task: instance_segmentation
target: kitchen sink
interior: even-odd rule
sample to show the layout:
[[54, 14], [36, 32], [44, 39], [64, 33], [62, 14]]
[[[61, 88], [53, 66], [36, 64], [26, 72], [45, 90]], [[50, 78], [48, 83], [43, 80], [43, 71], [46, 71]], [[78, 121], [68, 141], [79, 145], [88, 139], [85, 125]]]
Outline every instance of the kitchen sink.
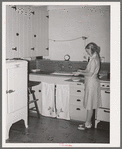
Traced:
[[72, 76], [74, 74], [71, 72], [54, 72], [50, 74], [59, 75], [65, 75]]

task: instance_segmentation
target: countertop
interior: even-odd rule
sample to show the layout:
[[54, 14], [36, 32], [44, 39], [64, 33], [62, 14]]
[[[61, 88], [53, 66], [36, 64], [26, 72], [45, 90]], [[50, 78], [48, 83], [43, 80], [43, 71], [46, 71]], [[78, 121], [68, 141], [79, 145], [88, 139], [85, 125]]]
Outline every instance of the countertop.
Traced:
[[[74, 82], [84, 82], [84, 77], [83, 76], [79, 76], [79, 77], [78, 76], [76, 77], [72, 75], [63, 75], [55, 74], [57, 75], [53, 74], [51, 73], [53, 72], [46, 72], [41, 71], [37, 72], [31, 72], [28, 74], [32, 75], [36, 75], [49, 76], [60, 77], [64, 77], [68, 79], [65, 81]], [[101, 82], [110, 82], [110, 78], [109, 80], [106, 75], [104, 77], [103, 75], [100, 79], [99, 77], [100, 81]], [[80, 80], [76, 81], [74, 81], [71, 79], [72, 77], [75, 78], [81, 78]]]

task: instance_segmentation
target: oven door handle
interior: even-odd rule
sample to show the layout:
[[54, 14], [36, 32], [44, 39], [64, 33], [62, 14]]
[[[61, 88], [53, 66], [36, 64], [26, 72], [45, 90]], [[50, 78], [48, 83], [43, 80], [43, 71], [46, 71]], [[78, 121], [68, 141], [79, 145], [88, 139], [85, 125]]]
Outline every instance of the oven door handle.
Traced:
[[110, 91], [106, 91], [104, 92], [110, 94]]
[[110, 111], [104, 110], [104, 112], [110, 113]]

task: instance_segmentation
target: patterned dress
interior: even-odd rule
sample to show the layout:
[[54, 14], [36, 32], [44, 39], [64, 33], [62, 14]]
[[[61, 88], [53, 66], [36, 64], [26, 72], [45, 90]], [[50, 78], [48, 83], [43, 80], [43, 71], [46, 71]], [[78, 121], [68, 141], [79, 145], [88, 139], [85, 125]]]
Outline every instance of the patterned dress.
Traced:
[[100, 82], [98, 78], [98, 74], [100, 67], [100, 61], [98, 56], [95, 52], [92, 57], [91, 57], [86, 69], [90, 72], [94, 73], [91, 75], [93, 76], [85, 76], [85, 88], [84, 99], [83, 104], [85, 109], [86, 108], [88, 110], [97, 109], [101, 104], [101, 97]]

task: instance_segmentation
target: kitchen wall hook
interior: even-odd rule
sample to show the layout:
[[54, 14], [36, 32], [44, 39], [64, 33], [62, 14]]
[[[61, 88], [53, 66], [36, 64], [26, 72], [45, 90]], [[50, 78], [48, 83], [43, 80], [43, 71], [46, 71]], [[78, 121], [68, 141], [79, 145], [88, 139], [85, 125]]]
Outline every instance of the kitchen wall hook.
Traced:
[[45, 17], [49, 18], [49, 14], [48, 16]]
[[19, 36], [19, 33], [16, 33], [16, 36]]
[[13, 47], [12, 50], [17, 51], [17, 47]]
[[34, 51], [35, 50], [34, 47], [30, 49]]
[[15, 90], [7, 90], [6, 92], [7, 94], [10, 93], [15, 92]]
[[15, 5], [11, 7], [11, 8], [15, 9], [16, 12], [17, 8]]
[[84, 36], [83, 37], [82, 35], [82, 39], [85, 40], [88, 38]]
[[34, 11], [31, 12], [34, 16], [35, 12]]

